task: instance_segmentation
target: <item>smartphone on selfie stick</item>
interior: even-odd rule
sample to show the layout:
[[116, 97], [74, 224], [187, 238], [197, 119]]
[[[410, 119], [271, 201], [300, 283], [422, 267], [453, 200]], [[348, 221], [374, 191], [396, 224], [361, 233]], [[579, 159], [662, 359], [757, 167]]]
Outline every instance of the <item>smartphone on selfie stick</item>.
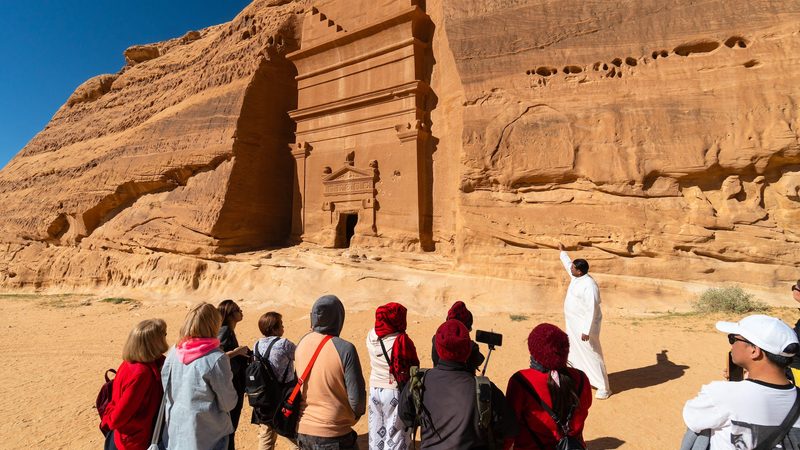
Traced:
[[503, 338], [502, 334], [486, 331], [480, 330], [476, 330], [476, 341], [487, 344], [489, 348], [489, 352], [487, 355], [481, 376], [485, 376], [488, 365], [489, 360], [492, 352], [496, 346], [502, 346], [502, 342]]

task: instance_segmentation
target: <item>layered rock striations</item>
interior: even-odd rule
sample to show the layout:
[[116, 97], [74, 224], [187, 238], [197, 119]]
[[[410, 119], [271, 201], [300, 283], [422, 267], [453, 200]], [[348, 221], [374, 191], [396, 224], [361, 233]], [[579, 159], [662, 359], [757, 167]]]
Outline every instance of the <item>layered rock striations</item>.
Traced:
[[148, 249], [188, 254], [223, 252], [285, 242], [290, 229], [291, 159], [284, 150], [292, 138], [293, 126], [286, 112], [295, 105], [295, 69], [282, 55], [297, 47], [296, 21], [303, 8], [297, 4], [271, 7], [257, 1], [230, 23], [195, 32], [167, 42], [129, 48], [125, 53], [128, 64], [118, 74], [97, 76], [80, 86], [46, 126], [0, 174], [0, 196], [4, 205], [3, 236], [17, 236], [26, 241], [45, 242], [59, 246], [108, 246], [127, 250]]
[[634, 2], [626, 5], [602, 2], [497, 0], [485, 2], [458, 0], [445, 3], [445, 25], [465, 94], [460, 248], [465, 257], [474, 252], [477, 259], [503, 252], [479, 250], [500, 243], [508, 254], [535, 254], [562, 237], [572, 245], [590, 248], [587, 258], [597, 260], [602, 271], [643, 277], [767, 283], [797, 278], [800, 202], [797, 194], [800, 164], [798, 90], [800, 35], [798, 5], [772, 2]]
[[[798, 276], [800, 223], [800, 88], [800, 6], [790, 2], [606, 2], [506, 0], [384, 0], [377, 3], [330, 0], [296, 2], [256, 0], [231, 22], [165, 42], [131, 47], [125, 53], [126, 65], [119, 73], [92, 78], [79, 87], [48, 124], [0, 173], [4, 267], [0, 267], [0, 285], [44, 287], [68, 283], [147, 285], [148, 272], [159, 271], [158, 284], [193, 289], [242, 277], [241, 270], [278, 270], [258, 262], [264, 255], [248, 252], [277, 247], [291, 259], [314, 246], [297, 242], [343, 242], [337, 235], [352, 223], [353, 246], [384, 252], [383, 262], [412, 265], [431, 260], [431, 277], [441, 270], [522, 280], [551, 288], [560, 282], [554, 249], [560, 240], [589, 260], [609, 285], [633, 286], [666, 280], [707, 283], [735, 281], [769, 289]], [[415, 83], [410, 101], [383, 80], [389, 58], [407, 45], [413, 62], [403, 74]], [[372, 183], [366, 197], [307, 198], [350, 172]], [[423, 10], [431, 30], [398, 40], [402, 14]], [[418, 215], [415, 241], [389, 231], [404, 214]], [[392, 112], [380, 105], [406, 102], [416, 118], [393, 127]], [[327, 67], [313, 67], [314, 58], [303, 59], [300, 75], [295, 64], [318, 45]], [[414, 177], [414, 204], [404, 205], [404, 177]], [[314, 134], [298, 127], [292, 117], [314, 117]], [[305, 90], [326, 97], [298, 99], [298, 79]], [[409, 260], [390, 248], [426, 252]], [[318, 87], [317, 80], [337, 86], [338, 91]], [[397, 153], [414, 151], [419, 163]], [[305, 223], [318, 228], [304, 237]], [[310, 173], [297, 171], [307, 160]], [[385, 133], [369, 141], [365, 133]], [[359, 208], [369, 208], [369, 223]], [[359, 92], [340, 99], [336, 93]], [[218, 263], [230, 257], [238, 264]]]

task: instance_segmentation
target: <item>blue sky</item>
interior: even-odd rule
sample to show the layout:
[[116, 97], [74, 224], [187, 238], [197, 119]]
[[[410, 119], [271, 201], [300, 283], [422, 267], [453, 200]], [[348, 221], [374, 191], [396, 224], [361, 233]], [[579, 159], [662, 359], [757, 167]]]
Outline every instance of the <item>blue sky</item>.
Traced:
[[4, 166], [37, 133], [43, 128], [57, 110], [83, 81], [97, 74], [117, 72], [124, 64], [123, 50], [132, 45], [155, 42], [181, 36], [186, 32], [229, 21], [250, 2], [245, 0], [140, 0], [123, 2], [111, 0], [0, 0], [0, 168]]

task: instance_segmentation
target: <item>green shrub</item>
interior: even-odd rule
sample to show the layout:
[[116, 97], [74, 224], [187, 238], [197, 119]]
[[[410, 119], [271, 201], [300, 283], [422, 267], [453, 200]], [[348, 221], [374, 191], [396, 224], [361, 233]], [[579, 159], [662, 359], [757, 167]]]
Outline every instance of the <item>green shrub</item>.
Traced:
[[529, 317], [527, 315], [521, 314], [510, 314], [510, 320], [513, 321], [517, 322], [518, 321], [524, 321], [528, 320]]
[[128, 298], [117, 297], [113, 297], [109, 298], [105, 298], [99, 301], [114, 304], [116, 305], [125, 303], [128, 304], [138, 305], [139, 303], [137, 300]]
[[738, 286], [728, 286], [719, 288], [710, 288], [703, 292], [699, 297], [692, 305], [694, 310], [702, 313], [723, 312], [734, 313], [738, 314], [751, 312], [764, 311], [768, 309], [768, 305], [762, 302], [753, 300], [753, 294], [748, 293]]

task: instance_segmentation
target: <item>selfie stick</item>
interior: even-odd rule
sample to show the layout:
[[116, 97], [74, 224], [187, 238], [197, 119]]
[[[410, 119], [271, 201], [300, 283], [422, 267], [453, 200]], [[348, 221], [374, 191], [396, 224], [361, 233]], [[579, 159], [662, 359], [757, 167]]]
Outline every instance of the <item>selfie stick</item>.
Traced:
[[489, 350], [482, 372], [481, 376], [485, 376], [485, 375], [488, 365], [489, 360], [491, 356], [492, 352], [495, 348], [496, 347], [492, 344], [488, 344]]

